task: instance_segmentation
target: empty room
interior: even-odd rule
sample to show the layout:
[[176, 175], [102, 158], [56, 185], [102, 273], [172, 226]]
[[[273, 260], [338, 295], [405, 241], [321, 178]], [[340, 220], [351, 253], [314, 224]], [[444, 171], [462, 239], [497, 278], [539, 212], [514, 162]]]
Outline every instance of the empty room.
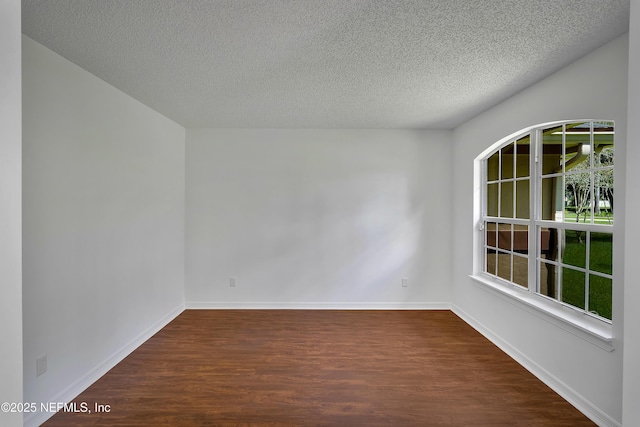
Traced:
[[558, 1], [193, 0], [1, 0], [0, 9], [0, 306], [1, 426], [379, 425], [384, 426], [640, 426], [640, 317], [639, 256], [640, 144], [634, 127], [640, 115], [640, 6], [636, 0]]

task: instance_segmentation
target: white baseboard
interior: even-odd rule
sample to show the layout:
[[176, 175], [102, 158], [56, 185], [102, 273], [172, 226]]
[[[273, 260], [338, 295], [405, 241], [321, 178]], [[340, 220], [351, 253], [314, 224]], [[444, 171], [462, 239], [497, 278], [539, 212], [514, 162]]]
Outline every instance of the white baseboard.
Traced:
[[451, 309], [459, 317], [479, 332], [512, 358], [570, 403], [600, 427], [623, 427], [620, 423], [612, 418], [594, 405], [566, 384], [504, 340], [476, 319], [454, 304]]
[[401, 302], [329, 302], [325, 303], [311, 302], [205, 302], [199, 301], [185, 303], [186, 309], [291, 309], [320, 310], [451, 310], [451, 304], [447, 302], [413, 302], [409, 303]]
[[[50, 402], [60, 402], [69, 403], [101, 377], [136, 349], [184, 311], [185, 305], [181, 304], [130, 341], [130, 342], [122, 347], [97, 366], [61, 392], [49, 399]], [[38, 427], [56, 413], [51, 412], [35, 412], [24, 415], [24, 426], [29, 427]]]

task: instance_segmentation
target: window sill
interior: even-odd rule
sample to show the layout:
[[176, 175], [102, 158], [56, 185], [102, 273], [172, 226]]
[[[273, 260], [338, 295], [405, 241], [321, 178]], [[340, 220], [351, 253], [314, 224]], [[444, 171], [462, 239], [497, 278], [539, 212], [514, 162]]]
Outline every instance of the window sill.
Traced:
[[609, 352], [614, 351], [612, 325], [599, 320], [565, 305], [546, 299], [516, 285], [511, 285], [507, 283], [502, 284], [482, 275], [476, 274], [468, 276], [476, 282], [482, 284], [482, 288], [495, 293], [506, 300], [520, 306], [532, 314], [601, 348]]

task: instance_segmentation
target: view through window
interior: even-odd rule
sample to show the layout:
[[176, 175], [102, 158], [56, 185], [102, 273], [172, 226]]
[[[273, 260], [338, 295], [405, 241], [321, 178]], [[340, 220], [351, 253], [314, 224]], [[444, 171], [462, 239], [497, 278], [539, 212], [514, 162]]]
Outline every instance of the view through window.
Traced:
[[561, 122], [532, 129], [506, 142], [483, 159], [483, 209], [482, 216], [484, 273], [500, 281], [519, 286], [540, 296], [569, 306], [605, 321], [612, 319], [614, 190], [614, 123], [610, 121]]

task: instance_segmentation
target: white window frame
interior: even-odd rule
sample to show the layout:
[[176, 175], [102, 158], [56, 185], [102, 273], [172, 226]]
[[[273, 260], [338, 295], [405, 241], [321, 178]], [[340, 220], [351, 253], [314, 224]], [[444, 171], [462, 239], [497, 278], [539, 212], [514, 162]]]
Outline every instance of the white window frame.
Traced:
[[[597, 224], [571, 223], [539, 220], [541, 209], [541, 195], [539, 189], [542, 179], [540, 155], [542, 130], [549, 128], [579, 122], [597, 122], [601, 120], [587, 119], [577, 119], [543, 123], [525, 128], [503, 138], [482, 152], [474, 161], [474, 229], [473, 240], [474, 250], [472, 278], [486, 289], [508, 300], [570, 332], [574, 333], [608, 351], [613, 351], [613, 340], [612, 323], [602, 318], [594, 316], [584, 310], [562, 302], [561, 298], [555, 299], [539, 294], [538, 269], [540, 265], [537, 234], [540, 227], [589, 231], [590, 232], [603, 232], [603, 226]], [[487, 178], [486, 161], [492, 154], [528, 134], [530, 135], [529, 180], [530, 185], [529, 200], [530, 219], [507, 218], [495, 217], [495, 223], [525, 224], [529, 226], [528, 256], [528, 286], [524, 287], [484, 272], [484, 267], [486, 250], [485, 245], [484, 217], [486, 198], [484, 194], [487, 188]], [[607, 226], [606, 232], [615, 234], [613, 226]], [[516, 172], [514, 168], [514, 194], [515, 192]], [[514, 198], [514, 213], [516, 202]]]

